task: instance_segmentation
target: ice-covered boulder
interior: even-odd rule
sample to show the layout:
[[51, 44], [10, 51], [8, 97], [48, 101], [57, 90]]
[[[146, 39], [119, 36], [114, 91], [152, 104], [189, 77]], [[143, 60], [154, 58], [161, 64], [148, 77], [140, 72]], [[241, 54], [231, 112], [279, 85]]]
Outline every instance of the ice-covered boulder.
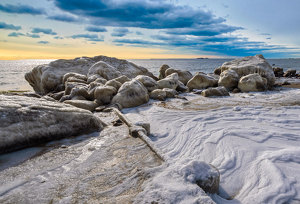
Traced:
[[131, 79], [124, 75], [121, 76], [117, 78], [114, 79], [122, 84], [126, 82], [131, 80]]
[[223, 86], [229, 90], [232, 90], [238, 86], [239, 78], [238, 74], [233, 70], [224, 70], [220, 75], [220, 77], [218, 81], [218, 86]]
[[179, 94], [178, 93], [176, 90], [168, 88], [165, 88], [162, 90], [166, 92], [166, 97], [169, 98], [176, 98], [174, 97]]
[[181, 81], [185, 86], [187, 83], [193, 76], [189, 71], [184, 71], [176, 69], [168, 68], [165, 72], [165, 76], [168, 76], [174, 73], [177, 73], [178, 75], [179, 81]]
[[195, 183], [201, 187], [205, 192], [210, 193], [218, 193], [219, 187], [220, 178], [220, 174], [217, 168], [212, 165], [206, 163], [201, 161], [190, 161], [186, 166], [182, 167], [181, 171], [180, 171], [182, 175], [186, 180], [190, 182]]
[[149, 95], [151, 99], [163, 101], [165, 100], [167, 95], [166, 93], [167, 92], [161, 89], [156, 89], [152, 91]]
[[284, 71], [283, 77], [295, 77], [296, 75], [296, 70], [294, 69], [288, 69], [285, 73]]
[[144, 75], [140, 75], [135, 78], [135, 79], [139, 80], [147, 89], [150, 92], [158, 88], [158, 83], [152, 78]]
[[118, 69], [114, 67], [105, 62], [101, 61], [98, 62], [91, 66], [89, 70], [87, 75], [90, 76], [94, 75], [98, 75], [102, 77], [107, 80], [110, 80], [121, 76], [122, 75], [120, 71], [116, 70]]
[[111, 104], [117, 103], [121, 105], [122, 108], [126, 108], [135, 107], [143, 104], [148, 102], [149, 98], [148, 91], [142, 83], [136, 79], [132, 79], [131, 81], [127, 82], [124, 83], [120, 88], [118, 92], [113, 98], [111, 102]]
[[108, 81], [104, 84], [107, 86], [111, 86], [115, 88], [116, 90], [120, 90], [119, 89], [122, 85], [123, 84], [118, 81], [114, 79], [112, 79]]
[[187, 86], [190, 90], [197, 89], [204, 89], [209, 87], [213, 87], [217, 86], [218, 80], [217, 80], [214, 78], [205, 74], [199, 73], [197, 73], [193, 78], [188, 81]]
[[201, 95], [205, 97], [220, 96], [229, 96], [229, 93], [225, 87], [221, 86], [217, 87], [211, 88], [209, 88], [205, 90], [204, 89], [201, 93]]
[[178, 74], [176, 73], [174, 73], [168, 76], [163, 79], [162, 79], [157, 82], [158, 83], [158, 87], [161, 89], [165, 88], [176, 89], [179, 83]]
[[164, 64], [160, 67], [159, 71], [159, 75], [158, 79], [160, 80], [166, 77], [165, 75], [165, 71], [170, 68], [169, 65], [165, 64]]
[[283, 77], [284, 73], [283, 68], [277, 67], [273, 67], [273, 70], [275, 77]]
[[68, 73], [66, 73], [63, 77], [63, 83], [64, 85], [67, 81], [70, 82], [86, 83], [87, 83], [87, 76], [85, 75], [80, 74], [72, 72]]
[[266, 78], [267, 82], [268, 88], [272, 88], [275, 82], [275, 76], [272, 67], [262, 55], [256, 55], [254, 56], [250, 56], [233, 60], [233, 61], [226, 62], [220, 67], [222, 72], [229, 69], [229, 70], [233, 70], [241, 77], [251, 74], [257, 73], [258, 74], [262, 77]]
[[115, 88], [111, 86], [99, 86], [95, 88], [94, 93], [94, 98], [99, 105], [103, 105], [108, 104], [110, 103], [113, 97], [117, 92], [116, 88]]
[[252, 92], [263, 91], [267, 90], [267, 79], [264, 78], [259, 75], [260, 74], [254, 73], [256, 74], [250, 74], [245, 76], [241, 78], [240, 79], [238, 84], [238, 88], [243, 92]]
[[61, 91], [61, 85], [63, 85], [63, 76], [67, 73], [71, 72], [76, 73], [83, 75], [87, 75], [90, 68], [96, 63], [101, 61], [115, 68], [117, 71], [130, 78], [133, 78], [139, 75], [146, 75], [155, 78], [157, 78], [145, 68], [136, 65], [132, 63], [125, 60], [103, 56], [97, 56], [92, 58], [86, 57], [77, 58], [69, 60], [65, 60], [63, 59], [54, 61], [46, 65], [41, 65], [34, 68], [29, 72], [25, 74], [25, 78], [37, 93], [43, 94], [47, 94], [49, 92], [58, 90]]
[[0, 95], [0, 153], [14, 150], [51, 140], [57, 139], [68, 136], [77, 135], [83, 133], [101, 130], [103, 127], [102, 122], [89, 111], [77, 108], [68, 104], [60, 103], [32, 97], [20, 96], [12, 96]]

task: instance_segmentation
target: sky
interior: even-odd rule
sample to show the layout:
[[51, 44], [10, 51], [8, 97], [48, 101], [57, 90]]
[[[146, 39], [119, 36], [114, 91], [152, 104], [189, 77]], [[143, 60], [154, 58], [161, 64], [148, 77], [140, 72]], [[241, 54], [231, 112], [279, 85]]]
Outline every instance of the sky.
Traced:
[[127, 59], [170, 58], [193, 58], [197, 57], [224, 58], [240, 57], [258, 54], [262, 54], [267, 58], [300, 58], [300, 0], [294, 0], [194, 0], [0, 0], [0, 59], [47, 59], [70, 58], [82, 56], [90, 56], [103, 55]]

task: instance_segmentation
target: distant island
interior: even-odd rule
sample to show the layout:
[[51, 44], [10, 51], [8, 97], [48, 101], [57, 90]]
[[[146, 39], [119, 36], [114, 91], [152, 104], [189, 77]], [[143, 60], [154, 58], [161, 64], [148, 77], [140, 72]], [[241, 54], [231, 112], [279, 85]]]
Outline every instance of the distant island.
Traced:
[[208, 59], [210, 58], [205, 58], [202, 57], [198, 58], [195, 59]]

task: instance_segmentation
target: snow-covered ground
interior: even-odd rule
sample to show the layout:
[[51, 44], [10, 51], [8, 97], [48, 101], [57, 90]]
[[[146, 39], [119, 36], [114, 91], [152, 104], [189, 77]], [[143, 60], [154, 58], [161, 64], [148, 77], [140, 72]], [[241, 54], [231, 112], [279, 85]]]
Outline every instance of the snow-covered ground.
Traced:
[[178, 99], [172, 99], [165, 103], [152, 101], [152, 105], [146, 105], [136, 108], [123, 110], [131, 121], [142, 121], [151, 123], [152, 140], [155, 146], [163, 152], [168, 160], [165, 168], [159, 170], [155, 177], [146, 184], [144, 192], [137, 199], [144, 200], [151, 199], [158, 191], [161, 197], [169, 196], [171, 200], [184, 203], [206, 202], [203, 192], [198, 190], [197, 186], [182, 177], [182, 169], [191, 161], [204, 161], [213, 165], [219, 169], [221, 176], [219, 194], [209, 195], [217, 203], [300, 203], [300, 89], [284, 89], [277, 91], [262, 93], [245, 93], [235, 94], [229, 97], [213, 98], [205, 98], [201, 96], [190, 94], [185, 95], [189, 101], [185, 101]]

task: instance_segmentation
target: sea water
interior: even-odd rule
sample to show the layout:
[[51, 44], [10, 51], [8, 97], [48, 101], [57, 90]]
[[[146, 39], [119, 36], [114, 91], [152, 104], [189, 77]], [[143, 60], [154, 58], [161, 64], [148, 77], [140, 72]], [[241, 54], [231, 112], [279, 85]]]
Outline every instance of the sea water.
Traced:
[[[36, 59], [34, 60], [0, 60], [0, 91], [4, 91], [13, 90], [17, 91], [24, 90], [32, 90], [32, 88], [29, 84], [24, 77], [25, 73], [30, 71], [36, 66], [43, 64], [47, 64], [54, 60], [45, 59], [41, 60]], [[193, 74], [197, 72], [211, 73], [216, 68], [223, 64], [225, 62], [233, 59], [129, 59], [129, 61], [146, 68], [150, 71], [156, 75], [158, 75], [158, 72], [161, 65], [167, 64], [171, 67], [176, 69], [187, 70]], [[276, 66], [284, 68], [285, 70], [291, 68], [300, 71], [300, 59], [272, 59], [268, 60], [270, 64]]]

